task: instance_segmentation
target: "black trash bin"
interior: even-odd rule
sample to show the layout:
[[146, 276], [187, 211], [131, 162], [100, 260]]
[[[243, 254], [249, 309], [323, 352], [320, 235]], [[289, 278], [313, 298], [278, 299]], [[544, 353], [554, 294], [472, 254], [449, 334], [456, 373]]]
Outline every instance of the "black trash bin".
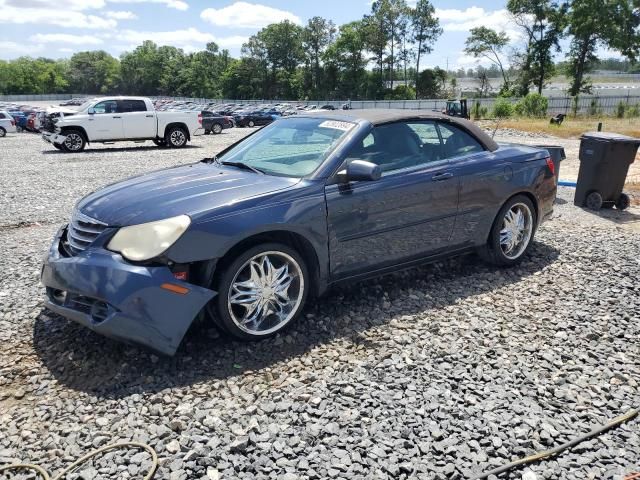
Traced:
[[549, 145], [535, 145], [536, 148], [546, 149], [549, 153], [554, 164], [554, 168], [556, 180], [556, 186], [559, 179], [560, 166], [560, 162], [566, 159], [565, 148], [561, 146]]
[[626, 209], [630, 203], [629, 195], [622, 193], [629, 167], [634, 161], [640, 143], [640, 139], [613, 133], [603, 132], [590, 132], [582, 135], [579, 154], [580, 166], [574, 200], [574, 204], [581, 207], [585, 206], [591, 209], [598, 210], [604, 206], [609, 207], [615, 206], [622, 210]]

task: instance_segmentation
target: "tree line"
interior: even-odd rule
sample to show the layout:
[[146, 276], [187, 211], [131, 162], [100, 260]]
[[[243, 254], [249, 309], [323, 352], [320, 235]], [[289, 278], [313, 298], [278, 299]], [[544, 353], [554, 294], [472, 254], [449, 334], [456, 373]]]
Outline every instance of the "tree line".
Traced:
[[[117, 58], [104, 51], [83, 51], [63, 60], [23, 57], [10, 61], [0, 61], [0, 94], [48, 93], [127, 94], [249, 99], [394, 99], [435, 98], [456, 92], [455, 76], [475, 78], [482, 93], [489, 89], [488, 78], [502, 77], [501, 95], [523, 96], [532, 89], [541, 92], [546, 82], [558, 72], [570, 77], [570, 95], [591, 91], [588, 73], [602, 64], [596, 53], [601, 46], [619, 52], [628, 71], [635, 71], [640, 50], [640, 0], [508, 0], [507, 9], [522, 34], [524, 46], [513, 50], [512, 41], [505, 32], [484, 26], [471, 29], [465, 45], [465, 53], [486, 61], [489, 66], [451, 72], [438, 68], [421, 68], [443, 31], [434, 7], [428, 0], [418, 0], [413, 8], [404, 0], [379, 0], [372, 3], [371, 11], [358, 20], [338, 27], [330, 20], [314, 16], [303, 26], [286, 21], [269, 25], [250, 37], [243, 46], [241, 58], [232, 58], [228, 51], [210, 42], [203, 51], [188, 53], [173, 46], [159, 46], [150, 40]], [[569, 48], [560, 66], [553, 61], [568, 41]]]

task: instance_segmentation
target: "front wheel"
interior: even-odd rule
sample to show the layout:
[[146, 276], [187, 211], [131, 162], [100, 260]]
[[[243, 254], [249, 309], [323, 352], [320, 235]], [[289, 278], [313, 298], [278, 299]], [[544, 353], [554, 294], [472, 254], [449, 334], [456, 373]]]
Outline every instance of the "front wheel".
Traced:
[[62, 133], [65, 135], [65, 139], [63, 143], [63, 150], [70, 153], [74, 153], [83, 151], [86, 145], [86, 141], [82, 132], [78, 130], [69, 130]]
[[2, 127], [0, 127], [0, 137], [5, 137], [6, 135], [6, 130]]
[[530, 199], [522, 195], [517, 195], [508, 201], [501, 209], [494, 222], [487, 243], [479, 251], [480, 256], [489, 263], [500, 266], [511, 266], [520, 262], [530, 248], [534, 237], [537, 223], [535, 209]]
[[217, 287], [219, 293], [217, 299], [215, 320], [221, 327], [232, 335], [243, 340], [257, 340], [275, 335], [293, 322], [303, 309], [309, 288], [309, 278], [304, 260], [295, 250], [283, 244], [269, 243], [250, 248], [235, 259], [224, 271], [219, 279]]
[[187, 134], [184, 128], [180, 127], [172, 127], [167, 133], [165, 139], [167, 143], [170, 147], [176, 148], [180, 148], [185, 146], [187, 142]]
[[255, 122], [252, 120], [251, 120], [248, 122], [248, 126], [252, 128], [255, 126]]

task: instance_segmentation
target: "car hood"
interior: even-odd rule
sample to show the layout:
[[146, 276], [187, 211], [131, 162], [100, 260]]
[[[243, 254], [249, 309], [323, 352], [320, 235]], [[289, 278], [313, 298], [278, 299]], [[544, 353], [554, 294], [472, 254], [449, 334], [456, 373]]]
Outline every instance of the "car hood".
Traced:
[[184, 214], [193, 217], [216, 210], [222, 212], [226, 209], [232, 208], [240, 202], [272, 192], [292, 187], [299, 182], [299, 179], [258, 174], [233, 167], [221, 167], [208, 163], [198, 163], [158, 171], [131, 178], [108, 186], [86, 196], [76, 206], [83, 214], [112, 226], [124, 226], [149, 222]]

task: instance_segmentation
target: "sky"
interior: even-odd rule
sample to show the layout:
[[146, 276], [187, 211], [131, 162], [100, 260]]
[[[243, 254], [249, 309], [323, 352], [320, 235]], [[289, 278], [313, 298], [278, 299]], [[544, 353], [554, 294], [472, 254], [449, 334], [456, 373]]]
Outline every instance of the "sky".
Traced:
[[[103, 49], [115, 56], [132, 49], [147, 39], [163, 45], [172, 45], [188, 51], [202, 50], [207, 42], [214, 41], [222, 48], [228, 49], [234, 57], [240, 56], [240, 48], [247, 38], [268, 24], [286, 19], [302, 25], [312, 16], [320, 16], [333, 20], [337, 26], [358, 19], [370, 11], [370, 0], [248, 0], [244, 1], [224, 0], [0, 0], [0, 59], [12, 59], [23, 55], [65, 58], [78, 51]], [[471, 28], [483, 25], [507, 32], [515, 45], [519, 40], [517, 28], [509, 20], [509, 16], [505, 8], [506, 0], [432, 0], [444, 31], [431, 54], [422, 59], [424, 67], [470, 68], [477, 65], [477, 60], [463, 54], [464, 43]]]

